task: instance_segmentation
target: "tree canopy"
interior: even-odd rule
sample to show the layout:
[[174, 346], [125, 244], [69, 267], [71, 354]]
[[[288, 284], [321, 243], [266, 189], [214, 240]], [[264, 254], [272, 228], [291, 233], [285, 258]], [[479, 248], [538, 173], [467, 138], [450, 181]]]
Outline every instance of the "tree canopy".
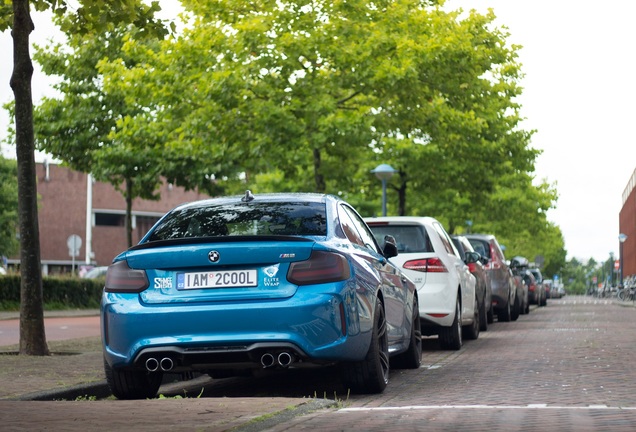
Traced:
[[406, 0], [315, 0], [309, 1], [183, 0], [184, 14], [180, 33], [171, 33], [153, 17], [159, 4], [124, 0], [107, 3], [85, 0], [72, 12], [64, 2], [34, 1], [35, 7], [53, 7], [57, 22], [68, 36], [68, 44], [42, 47], [34, 56], [47, 73], [60, 75], [59, 98], [45, 100], [35, 111], [37, 145], [72, 166], [121, 187], [126, 199], [155, 197], [161, 178], [188, 188], [197, 188], [212, 194], [230, 194], [249, 188], [255, 191], [317, 191], [341, 195], [367, 216], [379, 211], [380, 185], [370, 172], [378, 163], [388, 163], [398, 170], [389, 183], [389, 213], [431, 215], [441, 220], [452, 234], [464, 232], [467, 220], [473, 221], [473, 230], [497, 234], [513, 254], [546, 256], [546, 265], [560, 266], [565, 256], [560, 229], [547, 221], [546, 212], [557, 203], [553, 185], [533, 183], [534, 164], [539, 152], [531, 146], [532, 131], [524, 130], [516, 97], [521, 94], [522, 69], [517, 60], [518, 46], [507, 43], [508, 33], [494, 24], [495, 15], [442, 10], [436, 1]]
[[8, 159], [0, 156], [0, 257], [4, 256], [8, 257], [14, 255], [18, 249], [18, 241], [16, 235], [18, 231], [18, 214], [17, 210], [18, 204], [17, 168], [16, 161]]
[[30, 55], [29, 36], [34, 29], [31, 13], [31, 5], [37, 10], [52, 10], [55, 15], [66, 18], [63, 22], [63, 28], [72, 29], [79, 34], [91, 35], [101, 33], [109, 24], [118, 25], [129, 22], [151, 34], [163, 35], [166, 31], [162, 24], [154, 19], [154, 13], [159, 9], [156, 1], [150, 4], [137, 0], [114, 0], [106, 3], [96, 0], [80, 0], [71, 7], [66, 0], [5, 0], [0, 6], [0, 32], [10, 28], [13, 40], [13, 70], [10, 83], [15, 98], [14, 113], [17, 164], [21, 286], [20, 319], [20, 354], [48, 355], [43, 319], [42, 292], [42, 273], [40, 259], [39, 228], [37, 212], [37, 193], [34, 152], [33, 104], [31, 86], [33, 67]]

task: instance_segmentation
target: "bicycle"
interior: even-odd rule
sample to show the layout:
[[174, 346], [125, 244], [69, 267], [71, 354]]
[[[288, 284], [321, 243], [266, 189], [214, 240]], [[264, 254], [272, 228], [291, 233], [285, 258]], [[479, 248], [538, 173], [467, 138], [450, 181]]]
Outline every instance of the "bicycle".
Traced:
[[619, 290], [617, 294], [618, 299], [622, 301], [636, 301], [636, 275], [631, 275], [626, 278], [623, 286]]

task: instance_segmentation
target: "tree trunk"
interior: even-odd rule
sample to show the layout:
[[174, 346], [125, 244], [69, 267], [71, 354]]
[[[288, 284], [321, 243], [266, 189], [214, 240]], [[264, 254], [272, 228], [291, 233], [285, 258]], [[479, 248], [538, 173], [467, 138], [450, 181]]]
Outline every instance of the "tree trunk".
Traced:
[[127, 246], [128, 248], [132, 247], [132, 218], [133, 184], [133, 180], [130, 178], [126, 178], [126, 190], [125, 194], [126, 206], [126, 214], [125, 218], [127, 241]]
[[10, 82], [15, 98], [16, 149], [18, 172], [18, 189], [19, 201], [18, 205], [20, 240], [21, 301], [20, 306], [20, 354], [33, 355], [49, 355], [49, 350], [46, 342], [43, 312], [43, 300], [37, 203], [37, 191], [34, 152], [33, 107], [31, 87], [33, 67], [29, 51], [29, 36], [34, 27], [30, 14], [28, 0], [13, 0], [13, 9], [14, 17], [12, 33], [13, 41], [14, 67]]
[[324, 177], [321, 172], [321, 153], [319, 149], [314, 149], [313, 151], [314, 171], [314, 175], [316, 188], [315, 192], [322, 193], [326, 192], [326, 186], [325, 182]]
[[406, 201], [407, 181], [404, 176], [400, 173], [400, 181], [401, 179], [400, 185], [396, 190], [398, 194], [398, 216], [402, 216], [406, 215]]

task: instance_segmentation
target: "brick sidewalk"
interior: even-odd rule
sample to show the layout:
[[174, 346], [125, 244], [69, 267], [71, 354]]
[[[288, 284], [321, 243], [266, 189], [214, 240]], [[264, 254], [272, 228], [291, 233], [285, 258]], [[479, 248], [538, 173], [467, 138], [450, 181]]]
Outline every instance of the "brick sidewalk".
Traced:
[[[476, 341], [467, 341], [462, 351], [440, 351], [434, 339], [426, 338], [423, 365], [419, 370], [392, 371], [390, 384], [381, 396], [350, 395], [339, 401], [298, 396], [291, 388], [300, 387], [304, 391], [313, 390], [315, 383], [303, 385], [302, 380], [277, 377], [268, 382], [247, 381], [235, 393], [227, 389], [227, 397], [175, 398], [141, 401], [80, 401], [37, 402], [0, 400], [0, 421], [4, 430], [116, 430], [127, 428], [157, 432], [165, 430], [254, 431], [269, 430], [278, 432], [310, 430], [333, 431], [351, 430], [360, 431], [481, 431], [506, 432], [520, 430], [599, 431], [636, 431], [636, 369], [629, 366], [636, 357], [636, 309], [607, 300], [568, 296], [560, 300], [549, 300], [547, 308], [534, 308], [529, 315], [522, 315], [517, 322], [492, 324]], [[31, 390], [46, 381], [55, 387], [56, 380], [66, 380], [63, 386], [77, 379], [70, 377], [82, 369], [79, 364], [83, 362], [96, 374], [102, 374], [100, 346], [96, 342], [92, 352], [58, 359], [46, 358], [60, 363], [52, 367], [50, 362], [32, 366]], [[15, 380], [1, 375], [9, 355], [0, 355], [0, 389], [17, 385], [26, 375], [14, 375]]]

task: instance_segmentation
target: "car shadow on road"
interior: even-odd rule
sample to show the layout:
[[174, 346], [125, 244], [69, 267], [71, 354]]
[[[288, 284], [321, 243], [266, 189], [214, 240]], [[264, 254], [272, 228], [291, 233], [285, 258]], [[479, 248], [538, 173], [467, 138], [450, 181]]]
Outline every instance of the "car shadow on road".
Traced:
[[[338, 400], [346, 399], [351, 395], [348, 388], [343, 385], [340, 368], [336, 365], [321, 368], [265, 370], [257, 372], [256, 376], [216, 379], [201, 377], [197, 380], [185, 381], [166, 387], [167, 391], [163, 393], [160, 388], [161, 395], [165, 397], [173, 397], [177, 396], [190, 397], [255, 397], [324, 398]], [[437, 337], [423, 337], [422, 342], [423, 355], [440, 350], [439, 342]], [[391, 375], [405, 372], [400, 369], [391, 369]]]

